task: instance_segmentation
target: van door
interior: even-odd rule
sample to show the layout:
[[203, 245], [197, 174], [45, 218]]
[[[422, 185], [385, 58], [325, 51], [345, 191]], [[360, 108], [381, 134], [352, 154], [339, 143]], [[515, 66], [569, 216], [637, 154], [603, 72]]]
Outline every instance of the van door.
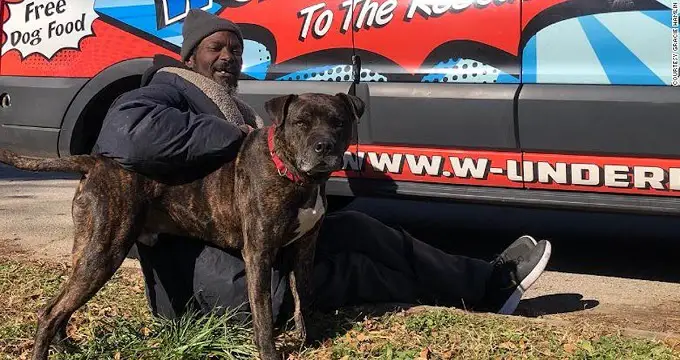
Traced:
[[532, 189], [568, 190], [594, 192], [680, 196], [680, 143], [677, 139], [680, 127], [677, 117], [680, 106], [680, 94], [677, 87], [678, 54], [677, 21], [672, 21], [672, 1], [583, 1], [567, 1], [544, 9], [533, 9], [535, 2], [524, 2], [523, 14], [533, 14], [523, 22], [522, 46], [523, 56], [523, 85], [518, 104], [519, 137], [527, 163], [525, 175], [526, 187]]
[[509, 0], [474, 0], [437, 2], [422, 0], [356, 0], [352, 25], [355, 49], [360, 61], [360, 75], [357, 92], [370, 106], [360, 125], [359, 138], [361, 177], [383, 179], [382, 184], [394, 188], [392, 181], [508, 187], [523, 187], [519, 166], [521, 156], [518, 148], [513, 104], [520, 82], [520, 62], [518, 56], [520, 13], [520, 2]]

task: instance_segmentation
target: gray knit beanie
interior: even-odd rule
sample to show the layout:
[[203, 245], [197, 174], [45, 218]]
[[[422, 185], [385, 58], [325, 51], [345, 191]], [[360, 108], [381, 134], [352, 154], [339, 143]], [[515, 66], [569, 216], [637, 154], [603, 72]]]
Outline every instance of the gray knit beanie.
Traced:
[[183, 36], [183, 41], [181, 51], [181, 55], [182, 61], [187, 61], [195, 47], [206, 37], [218, 31], [229, 31], [237, 35], [243, 47], [243, 36], [238, 26], [231, 21], [209, 13], [199, 9], [191, 9], [184, 21], [182, 32]]

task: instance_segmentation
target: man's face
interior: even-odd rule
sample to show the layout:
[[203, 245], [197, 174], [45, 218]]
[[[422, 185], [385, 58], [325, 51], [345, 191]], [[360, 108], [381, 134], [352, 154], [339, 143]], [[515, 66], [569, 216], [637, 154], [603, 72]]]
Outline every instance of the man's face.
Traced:
[[238, 38], [234, 33], [227, 31], [221, 31], [212, 34], [201, 41], [197, 46], [193, 54], [186, 63], [188, 67], [226, 87], [233, 88], [237, 86], [238, 79], [240, 75], [242, 64], [242, 56], [243, 50]]

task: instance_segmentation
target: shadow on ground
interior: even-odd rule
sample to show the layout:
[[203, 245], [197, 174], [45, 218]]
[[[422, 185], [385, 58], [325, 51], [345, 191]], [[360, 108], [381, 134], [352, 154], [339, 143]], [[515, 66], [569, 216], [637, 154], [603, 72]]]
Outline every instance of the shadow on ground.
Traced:
[[[319, 345], [325, 341], [347, 333], [360, 322], [367, 318], [376, 318], [397, 311], [412, 309], [415, 305], [395, 303], [388, 303], [384, 304], [371, 304], [363, 306], [355, 306], [343, 308], [333, 313], [321, 312], [311, 312], [309, 321], [305, 321], [308, 332], [309, 340]], [[278, 330], [283, 330], [292, 331], [295, 327], [294, 322], [291, 320]], [[294, 342], [283, 348], [284, 353], [295, 352], [297, 346]]]
[[538, 317], [548, 315], [563, 314], [592, 309], [599, 305], [599, 301], [595, 300], [584, 300], [582, 294], [570, 293], [554, 294], [537, 297], [521, 301], [514, 315], [529, 317]]
[[520, 235], [529, 234], [538, 239], [545, 238], [552, 242], [552, 256], [547, 270], [562, 272], [680, 283], [680, 273], [677, 269], [677, 254], [680, 249], [680, 237], [677, 231], [680, 226], [680, 218], [672, 217], [601, 213], [461, 204], [448, 204], [429, 202], [360, 199], [351, 204], [346, 208], [365, 212], [387, 224], [399, 224], [416, 237], [449, 253], [488, 260], [492, 259]]

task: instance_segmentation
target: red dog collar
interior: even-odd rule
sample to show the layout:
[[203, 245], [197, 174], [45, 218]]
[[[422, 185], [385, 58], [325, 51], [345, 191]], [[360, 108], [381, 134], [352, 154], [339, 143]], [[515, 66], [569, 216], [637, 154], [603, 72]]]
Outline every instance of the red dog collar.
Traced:
[[289, 170], [278, 155], [275, 153], [274, 144], [274, 138], [275, 126], [270, 126], [268, 130], [268, 145], [270, 153], [271, 158], [275, 165], [280, 176], [285, 177], [297, 184], [300, 184], [304, 181], [298, 175], [290, 171]]

